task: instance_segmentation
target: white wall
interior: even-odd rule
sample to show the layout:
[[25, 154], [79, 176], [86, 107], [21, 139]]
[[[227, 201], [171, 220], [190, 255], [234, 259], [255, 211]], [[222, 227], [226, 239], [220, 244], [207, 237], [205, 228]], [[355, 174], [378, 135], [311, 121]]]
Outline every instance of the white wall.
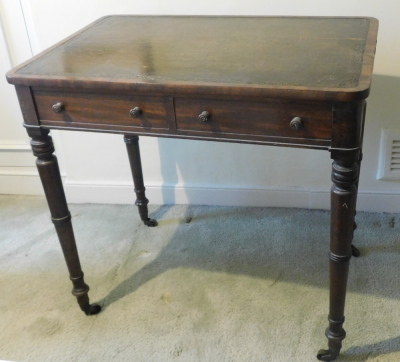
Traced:
[[[0, 79], [0, 123], [0, 193], [24, 193], [28, 194], [42, 192], [40, 183], [35, 165], [35, 161], [29, 145], [29, 139], [25, 131], [22, 126], [23, 121], [16, 96], [14, 91], [6, 81], [3, 75]], [[9, 69], [32, 56], [28, 36], [25, 25], [20, 3], [14, 0], [0, 1], [0, 74], [4, 75]]]
[[[309, 0], [262, 0], [176, 1], [72, 0], [67, 1], [53, 0], [30, 1], [21, 0], [33, 52], [39, 52], [103, 15], [112, 14], [203, 14], [244, 15], [304, 15], [373, 16], [380, 20], [379, 36], [372, 92], [369, 100], [366, 123], [364, 157], [361, 174], [359, 204], [359, 210], [389, 211], [400, 212], [400, 183], [396, 181], [384, 181], [376, 179], [381, 128], [400, 128], [400, 104], [397, 100], [400, 94], [400, 27], [398, 19], [400, 3], [390, 0], [339, 0], [331, 1]], [[141, 149], [145, 180], [150, 201], [154, 203], [174, 203], [219, 204], [329, 208], [330, 166], [329, 152], [319, 151], [207, 142], [149, 138], [141, 137]], [[124, 144], [121, 136], [72, 132], [59, 132], [56, 136], [56, 145], [64, 174], [67, 196], [70, 202], [113, 202], [130, 203], [134, 198], [131, 178]]]

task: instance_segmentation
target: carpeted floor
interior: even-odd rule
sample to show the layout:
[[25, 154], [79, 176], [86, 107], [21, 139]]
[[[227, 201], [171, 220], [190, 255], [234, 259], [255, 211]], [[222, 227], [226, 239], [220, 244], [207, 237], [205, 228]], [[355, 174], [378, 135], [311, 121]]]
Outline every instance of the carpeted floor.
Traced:
[[[314, 361], [317, 350], [326, 347], [325, 329], [327, 325], [328, 297], [328, 248], [329, 212], [316, 210], [191, 206], [150, 206], [151, 216], [160, 221], [157, 228], [143, 227], [134, 205], [70, 205], [81, 260], [87, 283], [91, 286], [90, 297], [103, 305], [103, 311], [97, 316], [87, 317], [81, 312], [70, 292], [72, 288], [44, 198], [40, 197], [0, 196], [0, 359], [15, 361], [229, 361]], [[345, 327], [347, 334], [339, 361], [400, 361], [400, 214], [359, 213], [355, 244], [361, 249], [362, 257], [352, 259], [349, 283]]]

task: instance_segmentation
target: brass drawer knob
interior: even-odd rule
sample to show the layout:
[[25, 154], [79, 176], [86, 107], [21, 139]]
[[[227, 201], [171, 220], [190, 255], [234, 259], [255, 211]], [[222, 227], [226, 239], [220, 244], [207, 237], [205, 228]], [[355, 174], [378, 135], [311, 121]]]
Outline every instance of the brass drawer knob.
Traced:
[[136, 118], [140, 117], [140, 116], [142, 113], [142, 111], [140, 107], [135, 107], [129, 111], [129, 113], [132, 118]]
[[292, 119], [290, 123], [290, 127], [295, 130], [300, 130], [304, 126], [302, 121], [300, 117], [296, 117]]
[[58, 114], [62, 113], [65, 109], [65, 106], [60, 102], [58, 102], [52, 106], [53, 113], [54, 112]]
[[197, 117], [203, 122], [208, 122], [211, 116], [211, 115], [208, 111], [204, 111]]

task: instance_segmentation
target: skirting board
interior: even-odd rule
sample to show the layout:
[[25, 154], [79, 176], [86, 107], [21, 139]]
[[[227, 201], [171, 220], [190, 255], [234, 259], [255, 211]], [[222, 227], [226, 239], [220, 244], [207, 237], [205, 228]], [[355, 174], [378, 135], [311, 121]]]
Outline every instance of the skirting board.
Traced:
[[[323, 209], [328, 210], [330, 206], [330, 190], [318, 190], [295, 188], [277, 188], [259, 189], [200, 187], [194, 187], [178, 185], [172, 186], [160, 185], [146, 186], [146, 195], [151, 204], [185, 204], [231, 206], [270, 207], [286, 207], [316, 209]], [[135, 198], [133, 186], [127, 185], [96, 185], [71, 183], [67, 181], [65, 187], [68, 202], [77, 203], [134, 204]], [[358, 195], [357, 210], [362, 211], [400, 213], [400, 192], [360, 190]]]
[[[179, 185], [152, 185], [146, 187], [146, 195], [151, 204], [184, 204], [232, 206], [267, 207], [286, 207], [316, 209], [323, 209], [328, 210], [330, 206], [330, 190], [293, 188], [276, 188], [254, 189], [236, 188], [194, 187]], [[134, 204], [135, 199], [134, 189], [132, 185], [88, 184], [76, 183], [65, 181], [65, 190], [68, 203]], [[358, 195], [357, 210], [362, 211], [400, 213], [400, 190], [389, 191], [375, 190], [360, 190]], [[43, 195], [44, 193], [38, 176], [6, 175], [0, 175], [1, 194]]]
[[42, 185], [38, 175], [32, 174], [33, 175], [25, 174], [20, 174], [20, 175], [1, 173], [0, 171], [0, 194], [6, 194], [29, 195], [42, 195], [44, 194]]

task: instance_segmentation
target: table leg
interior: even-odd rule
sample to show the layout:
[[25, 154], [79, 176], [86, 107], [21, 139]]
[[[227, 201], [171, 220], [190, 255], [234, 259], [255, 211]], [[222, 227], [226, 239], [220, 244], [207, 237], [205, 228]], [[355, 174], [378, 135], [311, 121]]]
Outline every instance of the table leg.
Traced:
[[[356, 184], [357, 190], [358, 192], [358, 183], [360, 174], [361, 164], [363, 157], [362, 149], [362, 145], [361, 143], [360, 149], [358, 153], [357, 160], [358, 172], [358, 176]], [[363, 140], [364, 130], [364, 124], [366, 113], [366, 107], [367, 105], [365, 99], [363, 102], [362, 116], [362, 120], [361, 141]], [[360, 252], [357, 247], [356, 247], [352, 244], [351, 248], [353, 257], [358, 257], [360, 256]], [[353, 227], [353, 238], [354, 236], [354, 231], [356, 230], [357, 226], [356, 222], [354, 222]], [[355, 214], [356, 216], [356, 212], [355, 210]]]
[[344, 312], [349, 265], [352, 254], [351, 250], [354, 218], [356, 200], [358, 175], [358, 152], [349, 154], [339, 152], [335, 152], [331, 155], [334, 160], [332, 167], [332, 177], [333, 185], [331, 191], [331, 230], [330, 253], [330, 289], [329, 326], [326, 331], [326, 335], [328, 339], [328, 350], [319, 350], [317, 358], [323, 361], [333, 361], [338, 355], [342, 345], [342, 341], [346, 335], [345, 331], [342, 326], [344, 322]]
[[31, 144], [33, 153], [37, 158], [36, 163], [50, 210], [53, 224], [54, 223], [69, 272], [73, 286], [72, 293], [77, 299], [79, 306], [86, 315], [91, 315], [99, 313], [101, 308], [98, 304], [89, 304], [89, 299], [88, 295], [89, 287], [84, 281], [84, 275], [82, 271], [73, 231], [71, 220], [71, 216], [67, 205], [56, 156], [53, 155], [54, 149], [53, 143], [48, 130], [28, 130], [29, 135], [32, 137]]
[[145, 189], [144, 185], [142, 168], [140, 155], [139, 138], [137, 135], [124, 135], [124, 141], [126, 144], [132, 174], [135, 188], [134, 190], [137, 198], [135, 204], [138, 208], [140, 217], [144, 224], [150, 227], [158, 226], [157, 221], [148, 217], [148, 209], [147, 205], [149, 202], [145, 195]]
[[[361, 163], [363, 155], [361, 150], [358, 157], [357, 165], [358, 171], [358, 176], [356, 186], [358, 191], [358, 184], [360, 172]], [[360, 252], [358, 248], [352, 244], [351, 246], [352, 256], [357, 257], [361, 256], [360, 255]], [[353, 227], [353, 240], [354, 238], [354, 232], [357, 228], [357, 224], [354, 220]], [[357, 213], [355, 209], [355, 217]], [[357, 199], [357, 194], [356, 197]]]

